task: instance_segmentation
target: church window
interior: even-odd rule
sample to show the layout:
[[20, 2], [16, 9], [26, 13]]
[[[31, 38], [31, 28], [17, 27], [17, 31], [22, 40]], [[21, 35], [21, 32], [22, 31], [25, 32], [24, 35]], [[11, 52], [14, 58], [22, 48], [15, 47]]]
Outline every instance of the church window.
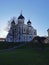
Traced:
[[31, 36], [28, 38], [33, 38]]
[[25, 29], [24, 30], [25, 32]]
[[12, 38], [9, 39], [12, 40]]
[[25, 40], [25, 37], [24, 38]]
[[23, 38], [26, 39], [26, 37]]
[[15, 28], [15, 30], [16, 30], [16, 29]]
[[36, 35], [36, 32], [34, 32], [34, 35]]
[[20, 41], [20, 37], [19, 35], [19, 39]]

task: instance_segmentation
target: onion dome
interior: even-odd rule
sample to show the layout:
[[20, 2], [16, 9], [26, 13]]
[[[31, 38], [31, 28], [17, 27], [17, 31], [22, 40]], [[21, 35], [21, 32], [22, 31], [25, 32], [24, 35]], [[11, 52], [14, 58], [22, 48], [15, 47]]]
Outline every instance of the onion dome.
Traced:
[[14, 19], [11, 23], [11, 24], [15, 24], [15, 23]]
[[25, 19], [23, 15], [21, 13], [20, 16], [19, 15], [18, 19]]
[[27, 24], [30, 23], [31, 25], [31, 23], [30, 19], [27, 23]]

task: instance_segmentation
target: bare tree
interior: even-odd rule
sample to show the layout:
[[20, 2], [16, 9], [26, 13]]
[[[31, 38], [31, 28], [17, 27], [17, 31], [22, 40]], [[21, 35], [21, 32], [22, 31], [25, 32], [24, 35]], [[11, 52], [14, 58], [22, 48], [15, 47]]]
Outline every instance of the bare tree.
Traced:
[[[9, 33], [7, 34], [12, 36], [12, 42], [14, 42], [15, 32], [15, 20], [16, 22], [15, 17], [12, 18], [14, 19], [12, 19], [9, 21], [8, 21], [6, 29], [5, 30]], [[12, 32], [12, 33], [11, 34], [11, 32]]]

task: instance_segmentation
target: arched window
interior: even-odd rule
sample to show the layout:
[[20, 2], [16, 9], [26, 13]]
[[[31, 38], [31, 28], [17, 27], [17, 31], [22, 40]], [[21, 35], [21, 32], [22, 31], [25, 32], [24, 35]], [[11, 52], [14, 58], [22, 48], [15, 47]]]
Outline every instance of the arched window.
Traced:
[[34, 35], [36, 35], [36, 32], [34, 32]]
[[33, 37], [30, 36], [29, 38], [31, 39]]
[[25, 27], [24, 30], [25, 32]]

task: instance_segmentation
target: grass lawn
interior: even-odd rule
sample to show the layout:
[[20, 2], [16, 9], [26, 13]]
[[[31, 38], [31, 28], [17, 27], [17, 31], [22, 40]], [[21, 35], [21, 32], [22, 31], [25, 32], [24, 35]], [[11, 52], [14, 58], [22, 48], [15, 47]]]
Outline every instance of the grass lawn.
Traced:
[[0, 65], [49, 65], [49, 50], [40, 50], [26, 49], [17, 49], [10, 51], [6, 51], [0, 52]]

